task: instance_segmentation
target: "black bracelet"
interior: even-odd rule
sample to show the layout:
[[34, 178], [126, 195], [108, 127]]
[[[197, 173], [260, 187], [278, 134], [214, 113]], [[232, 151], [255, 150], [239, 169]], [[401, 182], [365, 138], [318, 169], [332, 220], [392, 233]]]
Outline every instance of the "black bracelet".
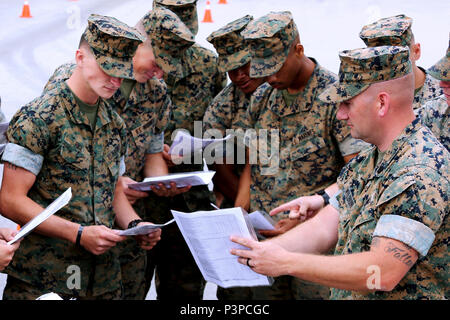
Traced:
[[324, 191], [326, 190], [323, 190], [317, 193], [317, 194], [323, 197], [324, 201], [324, 206], [328, 205], [329, 204], [330, 196]]
[[129, 229], [137, 226], [139, 223], [144, 222], [144, 220], [138, 219], [134, 220], [133, 220], [129, 223], [127, 228]]
[[80, 241], [81, 243], [81, 237], [84, 227], [81, 225], [80, 224], [78, 231], [76, 240], [76, 244], [77, 246], [81, 246]]

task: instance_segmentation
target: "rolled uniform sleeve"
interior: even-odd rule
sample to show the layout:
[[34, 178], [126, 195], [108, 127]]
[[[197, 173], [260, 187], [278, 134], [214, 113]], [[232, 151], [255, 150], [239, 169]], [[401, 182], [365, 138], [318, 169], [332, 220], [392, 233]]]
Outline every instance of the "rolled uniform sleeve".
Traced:
[[380, 236], [394, 239], [403, 242], [417, 251], [421, 256], [425, 256], [432, 245], [435, 237], [435, 233], [440, 229], [449, 210], [448, 197], [448, 188], [443, 191], [439, 183], [443, 179], [432, 169], [424, 168], [422, 171], [413, 175], [406, 175], [399, 178], [386, 189], [379, 200], [380, 206], [380, 210], [383, 214], [377, 223], [373, 236]]
[[414, 220], [400, 216], [387, 214], [382, 216], [378, 222], [374, 232], [373, 237], [384, 237], [394, 239], [400, 241], [416, 250], [421, 256], [425, 256], [433, 243], [435, 236], [432, 230], [424, 224]]
[[331, 197], [330, 196], [329, 202], [332, 207], [339, 211], [340, 207], [339, 204], [338, 197], [342, 192], [340, 189], [336, 194]]
[[27, 170], [36, 175], [40, 172], [44, 159], [45, 150], [47, 150], [49, 138], [48, 128], [44, 121], [38, 118], [33, 118], [22, 115], [13, 123], [11, 123], [7, 133], [8, 143], [3, 154], [2, 159], [4, 161]]

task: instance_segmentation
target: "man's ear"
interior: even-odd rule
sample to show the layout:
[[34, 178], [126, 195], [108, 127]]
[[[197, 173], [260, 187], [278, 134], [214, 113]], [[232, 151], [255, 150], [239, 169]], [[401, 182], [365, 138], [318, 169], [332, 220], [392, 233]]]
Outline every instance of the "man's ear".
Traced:
[[297, 43], [294, 50], [297, 57], [301, 58], [304, 54], [304, 48], [302, 44], [298, 43], [298, 45]]
[[380, 92], [377, 97], [377, 100], [378, 114], [380, 117], [384, 117], [388, 114], [390, 106], [390, 97], [388, 93], [384, 92]]
[[82, 49], [80, 48], [79, 50], [78, 48], [75, 54], [75, 59], [77, 66], [79, 66], [81, 67], [84, 61], [85, 55]]
[[415, 43], [411, 48], [410, 53], [413, 60], [416, 61], [420, 59], [421, 55], [421, 48], [420, 43]]

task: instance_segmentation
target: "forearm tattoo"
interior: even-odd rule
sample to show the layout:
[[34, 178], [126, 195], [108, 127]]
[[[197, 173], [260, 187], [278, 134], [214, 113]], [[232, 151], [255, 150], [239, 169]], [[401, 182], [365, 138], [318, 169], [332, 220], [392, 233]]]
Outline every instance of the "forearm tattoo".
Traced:
[[408, 252], [412, 249], [408, 246], [403, 244], [403, 248], [391, 242], [388, 242], [388, 246], [384, 249], [386, 253], [391, 253], [393, 257], [402, 262], [409, 267], [410, 267], [414, 264], [412, 260], [413, 259], [412, 255]]
[[6, 162], [5, 165], [8, 169], [15, 170], [18, 168], [14, 165], [8, 162]]

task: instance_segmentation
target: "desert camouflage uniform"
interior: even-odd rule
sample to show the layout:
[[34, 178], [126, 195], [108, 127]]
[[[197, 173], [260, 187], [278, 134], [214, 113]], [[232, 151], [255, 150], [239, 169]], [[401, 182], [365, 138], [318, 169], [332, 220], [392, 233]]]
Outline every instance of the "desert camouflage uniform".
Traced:
[[[369, 251], [374, 236], [394, 239], [402, 242], [418, 252], [419, 258], [393, 291], [387, 292], [362, 293], [332, 288], [332, 299], [437, 299], [448, 298], [448, 270], [447, 247], [449, 228], [447, 218], [449, 210], [449, 184], [450, 176], [448, 170], [450, 155], [429, 130], [421, 124], [420, 119], [416, 119], [407, 126], [386, 151], [382, 153], [374, 146], [353, 159], [342, 171], [338, 179], [338, 185], [341, 192], [337, 197], [339, 204], [340, 218], [338, 230], [339, 234], [335, 255], [343, 255]], [[339, 76], [340, 82], [332, 85], [319, 97], [325, 101], [329, 99], [340, 102], [353, 98], [368, 88], [371, 84], [400, 78], [412, 73], [408, 47], [382, 46], [343, 51], [340, 54], [341, 63]]]
[[[79, 108], [74, 97], [65, 82], [60, 82], [55, 88], [21, 109], [14, 117], [8, 130], [8, 143], [3, 156], [3, 160], [28, 170], [36, 175], [36, 181], [27, 195], [43, 207], [47, 206], [68, 188], [72, 188], [72, 199], [68, 205], [56, 213], [56, 215], [82, 225], [104, 225], [111, 228], [115, 225], [112, 204], [115, 186], [118, 178], [120, 157], [126, 154], [126, 137], [125, 126], [121, 118], [107, 106], [104, 101], [100, 100], [95, 131], [91, 131], [89, 120]], [[84, 249], [66, 241], [33, 233], [24, 238], [12, 262], [6, 271], [9, 276], [20, 280], [29, 284], [42, 293], [53, 292], [76, 296], [86, 296], [91, 289], [93, 296], [100, 296], [121, 289], [120, 267], [117, 255], [111, 249], [100, 256], [95, 256]], [[69, 290], [66, 283], [70, 275], [66, 271], [70, 265], [79, 266], [81, 274], [81, 290]], [[4, 294], [8, 297], [8, 285]]]
[[[171, 108], [171, 101], [167, 94], [167, 88], [164, 81], [153, 78], [143, 84], [136, 82], [128, 98], [124, 94], [123, 89], [119, 89], [108, 102], [124, 121], [127, 128], [127, 138], [128, 152], [125, 158], [126, 170], [124, 175], [136, 181], [141, 181], [145, 178], [144, 173], [145, 155], [163, 152], [163, 131], [166, 127], [170, 118]], [[147, 261], [146, 256], [146, 251], [140, 248], [135, 240], [132, 238], [118, 244], [116, 248], [120, 257], [122, 273], [123, 299], [144, 300], [147, 294], [145, 283], [145, 277]], [[57, 82], [69, 79], [76, 65], [68, 62], [58, 68], [48, 82], [44, 91], [53, 86]], [[145, 217], [144, 200], [140, 199], [133, 204], [134, 209], [140, 217]]]
[[421, 67], [418, 68], [426, 75], [424, 85], [415, 93], [413, 103], [413, 109], [419, 109], [429, 101], [435, 99], [444, 93], [443, 92], [439, 85], [439, 81], [433, 77], [428, 73]]
[[[9, 142], [1, 159], [36, 174], [36, 181], [28, 193], [29, 197], [41, 206], [46, 207], [68, 188], [72, 187], [72, 199], [67, 205], [55, 214], [67, 220], [86, 226], [95, 225], [103, 225], [109, 228], [114, 228], [113, 198], [116, 183], [124, 168], [122, 162], [127, 150], [125, 124], [116, 112], [111, 109], [103, 99], [99, 99], [95, 129], [92, 129], [88, 118], [80, 109], [72, 92], [64, 81], [54, 82], [52, 88], [19, 110], [12, 120], [7, 134]], [[121, 269], [117, 255], [112, 249], [97, 257], [83, 248], [63, 240], [32, 233], [24, 239], [7, 271], [9, 278], [4, 293], [5, 299], [35, 299], [37, 293], [55, 292], [64, 296], [73, 296], [83, 299], [117, 299], [122, 297]], [[132, 78], [131, 58], [143, 37], [137, 31], [114, 18], [95, 15], [91, 15], [88, 20], [88, 27], [83, 35], [93, 52], [97, 62], [104, 72], [112, 76], [124, 78]], [[67, 281], [71, 274], [68, 270], [72, 266], [79, 267], [81, 288], [69, 289]]]
[[378, 148], [374, 147], [355, 158], [343, 171], [338, 181], [339, 187], [343, 192], [338, 198], [340, 207], [339, 240], [334, 254], [341, 255], [369, 251], [373, 237], [378, 236], [396, 239], [415, 249], [420, 255], [416, 263], [408, 272], [392, 292], [377, 292], [365, 294], [343, 290], [332, 289], [332, 299], [448, 299], [450, 295], [448, 290], [449, 282], [448, 240], [450, 229], [448, 219], [450, 190], [449, 162], [449, 154], [426, 127], [422, 127], [418, 118], [394, 141], [391, 148], [376, 162]]
[[450, 116], [450, 109], [447, 102], [446, 98], [443, 94], [442, 96], [428, 102], [420, 108], [415, 111], [418, 117], [420, 117], [423, 125], [428, 127], [431, 131], [448, 151], [450, 151], [450, 128], [449, 124]]
[[[157, 63], [164, 70], [164, 77], [173, 106], [172, 118], [165, 133], [165, 144], [172, 144], [172, 135], [176, 129], [186, 129], [194, 136], [194, 121], [200, 121], [200, 128], [204, 113], [214, 96], [222, 90], [225, 85], [225, 75], [217, 71], [217, 58], [211, 51], [194, 44], [194, 36], [178, 16], [166, 8], [158, 7], [143, 18], [143, 23], [147, 33], [151, 40]], [[164, 228], [164, 235], [159, 243], [149, 253], [149, 265], [147, 283], [148, 289], [155, 270], [157, 297], [162, 300], [187, 298], [194, 299], [201, 299], [203, 294], [204, 280], [181, 233], [175, 223]], [[147, 218], [155, 222], [166, 222], [172, 218], [170, 209], [188, 212], [211, 209], [210, 203], [215, 201], [213, 193], [208, 190], [206, 186], [192, 187], [189, 192], [177, 196], [171, 199], [162, 199], [151, 194], [146, 204]], [[181, 172], [198, 171], [203, 169], [202, 165], [194, 165], [182, 164], [171, 168], [171, 172]]]
[[[250, 105], [251, 94], [246, 94], [237, 86], [233, 83], [231, 83], [219, 93], [208, 107], [203, 118], [203, 126], [204, 130], [220, 130], [222, 137], [226, 137], [228, 129], [232, 129], [237, 131], [246, 129], [244, 120], [248, 106]], [[250, 51], [247, 43], [240, 34], [241, 32], [254, 17], [247, 15], [243, 17], [233, 21], [208, 36], [207, 40], [213, 44], [218, 54], [218, 67], [220, 72], [228, 72], [242, 67], [250, 63], [251, 57]], [[229, 146], [226, 142], [222, 148], [225, 152], [224, 156], [227, 162], [234, 161], [233, 173], [239, 178], [245, 166], [245, 148], [242, 143], [238, 138], [243, 135], [243, 131], [241, 135], [237, 134], [233, 137], [234, 141], [233, 150], [228, 150]], [[217, 293], [218, 300], [246, 300], [250, 298], [251, 293], [250, 288], [246, 287], [224, 288], [218, 286]], [[230, 208], [234, 207], [234, 200], [225, 196], [221, 204], [221, 208]], [[233, 153], [234, 157], [229, 156]]]
[[[214, 99], [208, 107], [203, 118], [204, 126], [204, 130], [215, 129], [220, 130], [224, 137], [227, 129], [240, 129], [244, 128], [243, 118], [250, 103], [250, 98], [251, 94], [247, 95], [237, 87], [234, 83], [231, 83], [221, 91]], [[254, 17], [247, 15], [228, 24], [224, 27], [212, 33], [207, 39], [216, 49], [219, 55], [218, 60], [218, 67], [220, 72], [228, 72], [242, 67], [249, 63], [251, 59], [251, 55], [247, 44], [240, 33]]]
[[180, 19], [189, 29], [194, 36], [198, 34], [198, 21], [197, 8], [196, 6], [197, 0], [153, 0], [153, 8], [158, 7], [164, 7], [175, 13]]
[[[266, 160], [273, 161], [269, 166], [262, 164], [252, 164], [250, 197], [252, 211], [259, 210], [268, 212], [274, 208], [297, 197], [311, 195], [326, 188], [335, 182], [344, 164], [343, 156], [359, 152], [360, 148], [355, 140], [350, 137], [350, 130], [344, 123], [336, 119], [337, 107], [335, 103], [323, 103], [318, 97], [328, 85], [336, 81], [336, 75], [321, 67], [314, 59], [309, 58], [316, 64], [306, 86], [292, 105], [286, 105], [282, 91], [271, 87], [260, 87], [254, 94], [247, 112], [247, 129], [255, 129], [257, 133], [262, 129], [269, 130], [277, 130], [275, 136], [269, 137], [266, 151], [260, 141], [257, 149], [258, 139], [250, 139], [250, 161], [252, 161], [252, 150], [258, 150], [259, 161]], [[250, 76], [268, 76], [278, 71], [284, 64], [291, 46], [298, 33], [290, 12], [271, 13], [251, 23], [243, 33], [244, 37], [251, 40], [252, 58]], [[272, 287], [257, 287], [252, 290], [254, 299], [325, 299], [329, 296], [329, 288], [302, 281], [288, 276], [278, 277]], [[282, 50], [279, 54], [275, 51], [270, 59], [266, 56], [267, 48], [278, 48]], [[288, 217], [281, 214], [273, 217], [278, 220]], [[271, 148], [278, 145], [279, 152], [272, 153]], [[284, 46], [274, 46], [278, 42]]]
[[[402, 14], [386, 18], [383, 18], [373, 23], [364, 26], [360, 32], [359, 37], [365, 42], [368, 47], [385, 46], [405, 46], [410, 47], [413, 36], [412, 30], [411, 28], [413, 20], [411, 18]], [[437, 80], [428, 74], [423, 68], [419, 67], [419, 68], [426, 76], [424, 84], [417, 92], [414, 97], [413, 106], [414, 110], [419, 108], [428, 101], [433, 99], [442, 94], [442, 91]]]

